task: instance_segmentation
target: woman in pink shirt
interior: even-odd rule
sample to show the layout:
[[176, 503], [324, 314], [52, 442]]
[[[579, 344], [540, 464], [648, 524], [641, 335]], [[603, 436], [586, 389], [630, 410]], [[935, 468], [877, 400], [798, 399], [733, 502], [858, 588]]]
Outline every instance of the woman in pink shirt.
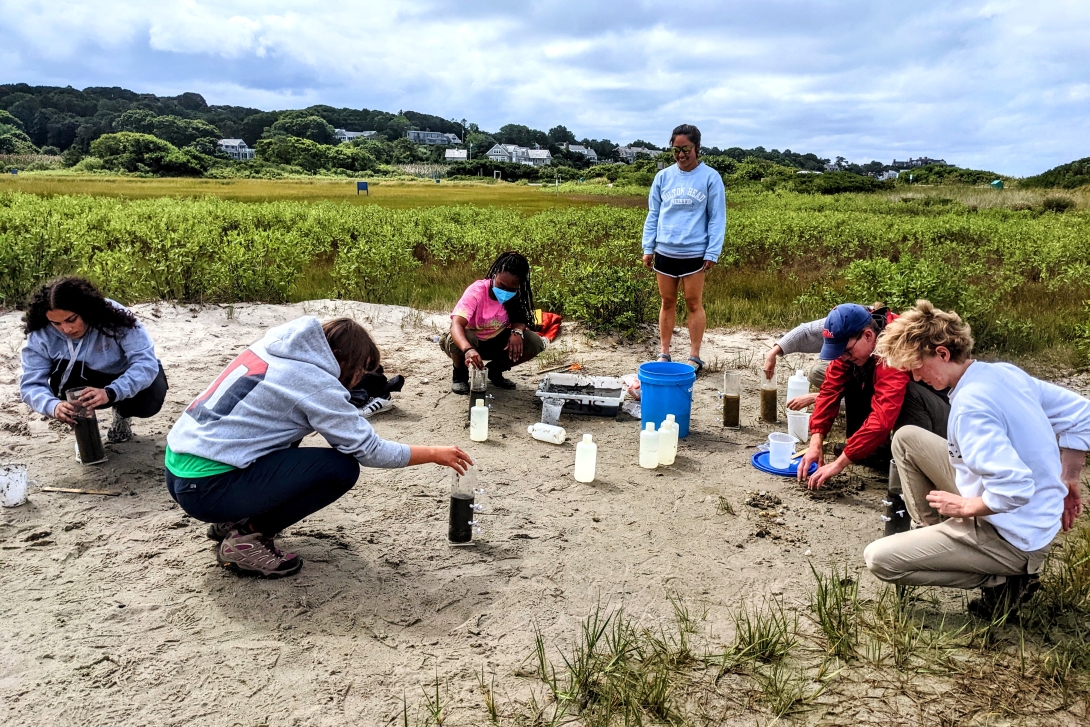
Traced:
[[526, 258], [517, 252], [505, 252], [492, 264], [486, 279], [476, 281], [468, 287], [452, 312], [450, 331], [440, 340], [440, 346], [453, 362], [452, 392], [463, 395], [469, 395], [469, 365], [479, 370], [487, 366], [490, 382], [499, 388], [514, 389], [516, 385], [502, 374], [515, 365], [531, 360], [544, 350], [545, 345], [540, 337], [530, 329], [534, 316], [533, 298], [530, 283], [530, 267]]

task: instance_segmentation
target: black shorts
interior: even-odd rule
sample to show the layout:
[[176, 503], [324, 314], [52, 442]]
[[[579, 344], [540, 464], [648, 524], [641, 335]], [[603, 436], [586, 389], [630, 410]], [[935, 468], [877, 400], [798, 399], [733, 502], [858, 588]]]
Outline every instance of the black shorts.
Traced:
[[653, 271], [674, 278], [680, 278], [703, 271], [705, 262], [703, 258], [674, 258], [655, 253], [653, 264]]

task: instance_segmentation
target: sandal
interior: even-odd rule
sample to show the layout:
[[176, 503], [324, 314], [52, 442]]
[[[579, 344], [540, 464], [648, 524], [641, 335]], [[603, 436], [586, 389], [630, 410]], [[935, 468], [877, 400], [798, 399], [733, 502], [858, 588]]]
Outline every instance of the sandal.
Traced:
[[698, 357], [694, 356], [690, 356], [687, 361], [695, 370], [698, 375], [705, 365], [704, 361]]
[[658, 362], [672, 362], [672, 359], [669, 353], [659, 353], [656, 360]]

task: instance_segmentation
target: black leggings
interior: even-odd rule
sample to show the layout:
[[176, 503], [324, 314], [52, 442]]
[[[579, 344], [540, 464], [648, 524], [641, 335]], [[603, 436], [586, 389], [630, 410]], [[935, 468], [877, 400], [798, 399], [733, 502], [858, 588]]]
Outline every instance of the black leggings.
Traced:
[[[163, 367], [160, 361], [158, 375], [149, 386], [130, 398], [103, 405], [100, 409], [114, 407], [120, 416], [125, 417], [149, 418], [159, 413], [164, 403], [168, 388], [168, 384]], [[104, 388], [123, 374], [110, 374], [77, 365], [61, 389], [60, 384], [64, 369], [58, 369], [51, 374], [49, 384], [54, 394], [64, 401], [66, 391], [83, 387]]]
[[293, 447], [265, 455], [246, 468], [204, 478], [186, 479], [177, 477], [167, 470], [166, 477], [168, 491], [185, 512], [195, 518], [207, 522], [236, 522], [246, 519], [255, 530], [267, 536], [272, 536], [337, 500], [353, 487], [360, 475], [360, 466], [355, 458], [337, 450], [320, 447], [297, 448]]

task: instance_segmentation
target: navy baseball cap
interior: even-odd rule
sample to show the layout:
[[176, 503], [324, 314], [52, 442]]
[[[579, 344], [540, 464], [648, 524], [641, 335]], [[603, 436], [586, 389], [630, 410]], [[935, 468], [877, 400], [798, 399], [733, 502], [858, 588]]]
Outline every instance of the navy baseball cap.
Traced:
[[831, 361], [839, 358], [844, 352], [850, 339], [864, 331], [872, 320], [872, 314], [870, 310], [860, 304], [848, 303], [836, 306], [826, 318], [823, 330], [824, 342], [819, 355], [819, 359]]

